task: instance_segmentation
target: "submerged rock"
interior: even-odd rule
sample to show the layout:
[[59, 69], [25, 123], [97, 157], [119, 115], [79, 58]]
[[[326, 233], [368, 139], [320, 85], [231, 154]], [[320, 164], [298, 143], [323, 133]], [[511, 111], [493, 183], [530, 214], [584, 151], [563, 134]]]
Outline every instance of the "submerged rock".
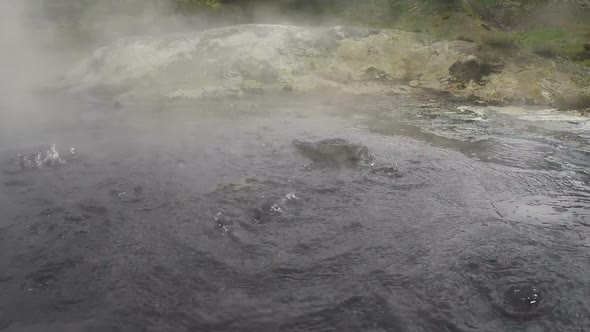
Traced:
[[294, 140], [292, 144], [300, 154], [316, 163], [331, 166], [343, 166], [352, 167], [360, 165], [368, 165], [374, 160], [366, 146], [348, 141], [340, 138], [334, 138], [332, 139], [325, 139], [314, 142], [309, 142], [298, 140]]
[[312, 170], [316, 166], [320, 168], [325, 167], [344, 167], [359, 168], [368, 172], [367, 175], [378, 176], [382, 176], [390, 178], [396, 178], [400, 177], [399, 168], [397, 164], [389, 165], [384, 165], [377, 163], [367, 147], [361, 144], [351, 142], [345, 139], [339, 138], [333, 138], [316, 141], [307, 141], [295, 140], [291, 143], [299, 153], [313, 162], [313, 165], [309, 164], [304, 165], [301, 170], [308, 171]]

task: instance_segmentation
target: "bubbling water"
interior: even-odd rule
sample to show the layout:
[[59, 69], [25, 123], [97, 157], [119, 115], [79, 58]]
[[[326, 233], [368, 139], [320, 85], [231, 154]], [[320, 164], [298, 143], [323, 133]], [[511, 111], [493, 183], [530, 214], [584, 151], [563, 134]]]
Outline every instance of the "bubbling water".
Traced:
[[[56, 144], [52, 144], [46, 151], [41, 150], [36, 153], [30, 154], [26, 154], [18, 153], [17, 156], [18, 161], [18, 165], [21, 170], [35, 169], [39, 168], [55, 166], [66, 164], [68, 162], [60, 154], [57, 148]], [[68, 159], [78, 159], [79, 157], [76, 148], [72, 147], [69, 150], [69, 156], [65, 157]]]

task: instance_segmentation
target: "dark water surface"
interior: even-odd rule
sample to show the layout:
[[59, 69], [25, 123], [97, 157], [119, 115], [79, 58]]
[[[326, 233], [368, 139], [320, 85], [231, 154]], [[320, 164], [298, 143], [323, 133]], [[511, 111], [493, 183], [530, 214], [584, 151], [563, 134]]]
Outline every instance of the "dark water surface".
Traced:
[[[41, 116], [25, 116], [0, 124], [0, 331], [590, 331], [590, 125], [585, 119], [547, 111], [533, 112], [469, 108], [433, 110], [396, 106], [386, 99], [336, 102], [257, 98], [249, 100], [152, 107], [138, 105], [116, 109], [101, 104], [48, 102]], [[292, 140], [314, 140], [340, 137], [367, 146], [380, 165], [399, 166], [395, 177], [354, 168], [314, 167], [290, 145]], [[34, 157], [40, 149], [45, 163], [36, 168]], [[54, 143], [59, 156], [49, 150]]]

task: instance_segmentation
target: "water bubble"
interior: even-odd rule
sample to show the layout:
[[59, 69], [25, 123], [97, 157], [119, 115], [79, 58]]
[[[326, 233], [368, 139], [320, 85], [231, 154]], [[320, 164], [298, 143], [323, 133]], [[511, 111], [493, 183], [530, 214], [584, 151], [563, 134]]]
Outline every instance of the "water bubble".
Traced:
[[220, 222], [221, 221], [223, 216], [223, 212], [219, 212], [215, 215], [214, 219], [216, 222]]
[[228, 232], [228, 225], [229, 223], [223, 212], [220, 211], [215, 215], [214, 220], [216, 224], [216, 227], [223, 231], [224, 232]]
[[52, 166], [66, 163], [66, 161], [60, 157], [55, 144], [52, 144], [49, 150], [45, 151], [46, 152], [40, 151], [35, 155], [30, 157], [20, 154], [18, 156], [19, 160], [19, 164], [21, 168], [31, 168], [47, 166]]
[[290, 192], [284, 196], [278, 203], [279, 205], [284, 207], [286, 208], [290, 208], [297, 207], [300, 203], [300, 199], [296, 194], [295, 192]]
[[396, 175], [399, 169], [397, 164], [393, 165], [395, 166], [385, 168], [384, 171], [384, 173], [388, 176], [392, 176]]
[[16, 155], [18, 156], [19, 166], [21, 170], [26, 169], [32, 168], [33, 167], [32, 163], [33, 163], [29, 157], [30, 156], [28, 156], [21, 154]]
[[112, 190], [111, 189], [110, 194], [112, 197], [116, 197], [120, 198], [127, 193], [125, 192], [127, 191], [117, 190]]
[[280, 145], [278, 143], [274, 142], [272, 148], [273, 155], [274, 154], [278, 154], [280, 150]]
[[505, 302], [513, 307], [517, 307], [520, 309], [529, 309], [533, 306], [538, 304], [541, 300], [540, 292], [533, 286], [527, 286], [520, 288], [512, 287], [506, 292], [505, 296]]
[[42, 167], [43, 165], [43, 155], [41, 151], [37, 153], [37, 154], [34, 158], [35, 163], [38, 167]]
[[300, 170], [305, 171], [311, 171], [312, 169], [312, 165], [310, 164], [306, 164], [302, 166], [301, 165]]
[[543, 298], [540, 291], [535, 286], [529, 285], [520, 285], [518, 286], [512, 286], [507, 290], [505, 291], [503, 299], [502, 312], [509, 317], [520, 318], [530, 318], [542, 314], [542, 306]]
[[65, 164], [65, 160], [62, 159], [59, 154], [56, 147], [56, 144], [52, 144], [50, 148], [51, 149], [47, 151], [47, 154], [43, 162], [50, 165]]
[[272, 205], [270, 210], [272, 211], [270, 212], [278, 213], [282, 214], [283, 213], [283, 209], [277, 204], [273, 204], [275, 205]]
[[77, 154], [77, 149], [74, 147], [70, 147], [70, 152], [71, 156], [75, 159], [78, 159], [79, 157], [78, 152]]

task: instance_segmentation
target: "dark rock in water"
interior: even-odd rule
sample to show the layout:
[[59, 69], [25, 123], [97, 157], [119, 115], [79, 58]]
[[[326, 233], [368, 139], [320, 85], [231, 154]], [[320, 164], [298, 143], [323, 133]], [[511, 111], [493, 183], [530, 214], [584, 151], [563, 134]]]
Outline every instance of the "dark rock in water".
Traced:
[[489, 75], [492, 71], [491, 66], [476, 56], [470, 55], [463, 59], [457, 60], [454, 64], [449, 67], [449, 74], [453, 77], [455, 81], [463, 82], [467, 82], [471, 81], [480, 82], [483, 78], [485, 76]]
[[294, 140], [292, 144], [297, 150], [301, 154], [316, 163], [332, 166], [345, 166], [352, 167], [360, 165], [367, 165], [371, 163], [373, 159], [367, 147], [363, 145], [354, 143], [344, 139], [335, 138], [333, 139], [326, 139], [315, 142], [307, 142], [298, 140]]
[[590, 52], [590, 42], [586, 43], [585, 42], [584, 47], [585, 51]]

